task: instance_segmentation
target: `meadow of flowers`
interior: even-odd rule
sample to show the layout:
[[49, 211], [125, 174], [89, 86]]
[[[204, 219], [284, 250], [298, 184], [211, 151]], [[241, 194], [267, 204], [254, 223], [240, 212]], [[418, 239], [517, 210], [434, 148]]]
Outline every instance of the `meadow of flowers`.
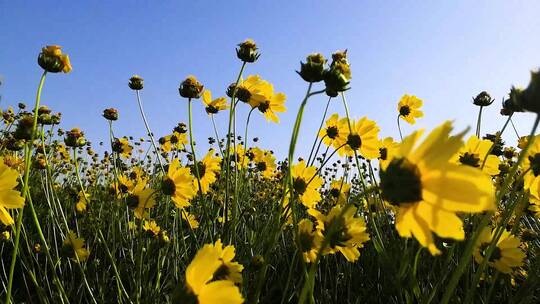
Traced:
[[[515, 112], [540, 113], [540, 71], [532, 73], [529, 85], [524, 89], [513, 87], [502, 104], [499, 133], [482, 135], [482, 110], [495, 100], [485, 91], [473, 97], [470, 107], [478, 111], [476, 130], [455, 130], [449, 120], [431, 129], [402, 134], [400, 123], [413, 124], [423, 117], [421, 98], [403, 94], [394, 113], [400, 138], [385, 137], [376, 122], [366, 117], [351, 120], [346, 97], [352, 75], [346, 51], [336, 51], [329, 59], [318, 53], [308, 55], [297, 71], [307, 87], [303, 100], [288, 100], [284, 93], [255, 72], [260, 53], [254, 41], [248, 39], [236, 47], [238, 71], [227, 88], [207, 88], [194, 76], [186, 76], [177, 89], [190, 118], [172, 127], [170, 134], [153, 134], [143, 111], [144, 83], [142, 76], [131, 76], [125, 90], [132, 90], [147, 137], [136, 139], [115, 133], [115, 122], [122, 116], [114, 107], [103, 110], [103, 123], [109, 126], [110, 136], [104, 139], [103, 153], [96, 153], [80, 128], [61, 129], [61, 109], [51, 109], [39, 103], [46, 79], [73, 70], [68, 55], [58, 46], [44, 46], [36, 61], [43, 70], [37, 89], [35, 104], [3, 106], [0, 159], [0, 236], [2, 300], [6, 303], [503, 303], [535, 303], [540, 296], [540, 135], [536, 135], [540, 115], [531, 127], [530, 135], [520, 137], [516, 148], [504, 144], [502, 134], [513, 126], [512, 117]], [[288, 151], [279, 151], [288, 157], [279, 160], [271, 149], [257, 147], [258, 139], [248, 137], [251, 115], [263, 115], [269, 123], [279, 123], [279, 117], [287, 108], [297, 110]], [[314, 140], [307, 156], [295, 153], [303, 117], [313, 107], [325, 106], [320, 99], [327, 101], [319, 130], [311, 130]], [[203, 150], [191, 133], [194, 125], [211, 125], [210, 150]], [[195, 123], [192, 118], [192, 105], [203, 102], [209, 120]], [[327, 112], [330, 101], [342, 104], [345, 117]], [[214, 120], [225, 120], [229, 128], [219, 131]], [[238, 106], [250, 109], [246, 118], [236, 114]]]

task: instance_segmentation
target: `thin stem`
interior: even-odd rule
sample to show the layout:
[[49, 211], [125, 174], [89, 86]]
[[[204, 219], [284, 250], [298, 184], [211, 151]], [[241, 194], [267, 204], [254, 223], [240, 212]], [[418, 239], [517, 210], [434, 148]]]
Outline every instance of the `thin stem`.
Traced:
[[194, 144], [192, 130], [192, 100], [190, 97], [188, 100], [188, 120], [189, 128], [188, 130], [189, 134], [189, 138], [192, 155], [194, 167], [198, 185], [200, 195], [202, 196], [202, 190], [198, 165]]
[[251, 115], [255, 108], [252, 108], [249, 112], [247, 117], [245, 129], [244, 140], [244, 151], [241, 162], [240, 164], [243, 165], [244, 164], [245, 156], [247, 152], [248, 146], [247, 148], [248, 142], [248, 138], [247, 140], [248, 133], [248, 129]]
[[401, 129], [400, 124], [400, 120], [401, 114], [399, 114], [397, 118], [397, 124], [400, 137], [401, 140], [403, 140], [402, 132]]
[[483, 107], [483, 106], [480, 106], [480, 107], [477, 120], [476, 135], [479, 139], [480, 136], [481, 122]]
[[153, 138], [153, 134], [151, 131], [144, 112], [140, 96], [139, 90], [136, 90], [136, 92], [137, 100], [140, 111], [142, 117], [152, 145], [156, 154], [159, 164], [163, 174], [166, 174], [164, 167], [162, 162], [160, 153], [155, 143], [154, 136]]
[[210, 114], [212, 123], [216, 138], [216, 142], [218, 147], [220, 151], [221, 156], [224, 157], [224, 153], [222, 147], [221, 148], [221, 143], [217, 129], [215, 122], [214, 115], [215, 114]]
[[510, 122], [515, 133], [518, 139], [520, 138], [520, 136], [510, 116]]
[[[328, 102], [327, 102], [323, 116], [318, 130], [316, 133], [314, 141], [308, 158], [307, 164], [309, 164], [312, 157], [313, 152], [317, 142], [317, 140], [319, 136], [320, 130], [322, 129], [326, 117], [330, 102], [332, 97], [329, 97]], [[317, 155], [313, 156], [316, 157], [316, 156]]]

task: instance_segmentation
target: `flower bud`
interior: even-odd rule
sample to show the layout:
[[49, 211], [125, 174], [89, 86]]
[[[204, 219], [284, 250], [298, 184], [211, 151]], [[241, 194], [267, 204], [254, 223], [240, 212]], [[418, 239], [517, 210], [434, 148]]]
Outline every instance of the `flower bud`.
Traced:
[[133, 90], [142, 90], [144, 85], [144, 81], [143, 78], [137, 75], [133, 75], [129, 80], [128, 86]]
[[86, 141], [84, 137], [84, 133], [79, 129], [78, 128], [74, 128], [67, 132], [66, 131], [66, 136], [64, 139], [66, 146], [73, 147], [83, 147], [86, 143]]
[[236, 83], [231, 83], [228, 87], [226, 91], [226, 95], [231, 98], [233, 97], [234, 92], [236, 88]]
[[322, 54], [318, 53], [314, 53], [307, 56], [306, 63], [301, 62], [301, 67], [300, 72], [296, 71], [305, 81], [310, 82], [319, 82], [323, 80], [324, 76], [324, 66], [327, 61]]
[[32, 134], [34, 121], [33, 115], [29, 114], [25, 115], [19, 119], [17, 127], [13, 135], [14, 135], [15, 139], [22, 140], [29, 140], [32, 138]]
[[15, 139], [16, 138], [10, 137], [5, 141], [5, 145], [8, 150], [13, 151], [19, 151], [23, 149], [24, 147], [24, 141]]
[[24, 103], [20, 102], [19, 104], [18, 102], [18, 108], [22, 110], [23, 110], [27, 107], [26, 106]]
[[479, 106], [488, 106], [492, 104], [494, 100], [494, 99], [490, 98], [492, 97], [485, 91], [480, 92], [477, 96], [473, 98], [473, 104]]
[[324, 80], [326, 87], [326, 92], [328, 96], [333, 97], [337, 96], [337, 92], [342, 92], [348, 89], [350, 72], [350, 68], [347, 64], [343, 63], [338, 63], [329, 69], [324, 71]]
[[185, 123], [179, 123], [174, 129], [174, 131], [179, 133], [182, 134], [186, 133], [187, 131], [187, 127]]
[[184, 81], [182, 81], [179, 87], [179, 92], [182, 97], [187, 98], [192, 98], [196, 99], [200, 98], [201, 95], [204, 87], [193, 75], [189, 75]]
[[118, 119], [118, 112], [116, 109], [112, 108], [108, 108], [103, 111], [103, 117], [108, 120], [113, 121], [119, 120]]
[[239, 44], [238, 43], [238, 48], [236, 49], [237, 57], [244, 62], [248, 62], [250, 63], [254, 62], [258, 59], [260, 55], [257, 51], [257, 47], [254, 41], [250, 39], [248, 39], [243, 42]]
[[68, 54], [62, 54], [61, 47], [56, 45], [44, 47], [38, 57], [38, 63], [46, 72], [56, 73], [60, 72], [69, 73], [72, 69]]
[[540, 70], [535, 72], [531, 72], [531, 79], [529, 84], [527, 88], [523, 90], [519, 100], [521, 102], [523, 109], [528, 111], [533, 112], [540, 114]]

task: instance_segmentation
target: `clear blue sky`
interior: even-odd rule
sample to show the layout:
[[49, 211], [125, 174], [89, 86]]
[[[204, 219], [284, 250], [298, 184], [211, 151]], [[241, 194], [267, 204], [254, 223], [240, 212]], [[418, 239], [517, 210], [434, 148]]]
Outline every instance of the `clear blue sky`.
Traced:
[[[277, 90], [286, 92], [288, 112], [281, 115], [282, 121], [279, 125], [268, 123], [258, 114], [252, 119], [250, 135], [261, 137], [260, 145], [285, 155], [294, 118], [307, 85], [294, 72], [307, 54], [320, 51], [328, 56], [337, 49], [348, 49], [353, 75], [348, 99], [354, 117], [366, 116], [377, 121], [382, 129], [381, 135], [398, 137], [395, 121], [397, 100], [405, 93], [417, 95], [425, 101], [425, 116], [416, 126], [429, 128], [447, 119], [454, 119], [459, 128], [475, 125], [477, 109], [471, 103], [471, 97], [485, 89], [498, 101], [486, 111], [483, 130], [492, 132], [500, 128], [504, 121], [498, 114], [501, 100], [512, 84], [525, 86], [529, 79], [529, 71], [540, 67], [540, 1], [386, 1], [380, 6], [377, 1], [188, 1], [59, 1], [49, 5], [39, 1], [0, 1], [0, 72], [3, 82], [0, 92], [3, 96], [2, 107], [22, 101], [32, 105], [40, 73], [36, 60], [41, 47], [47, 44], [60, 44], [71, 57], [73, 73], [48, 75], [42, 101], [54, 110], [63, 112], [63, 128], [80, 127], [94, 143], [108, 140], [107, 125], [101, 115], [103, 108], [114, 107], [120, 111], [120, 119], [115, 126], [117, 135], [143, 136], [145, 132], [136, 104], [134, 93], [126, 85], [131, 74], [139, 74], [146, 80], [142, 96], [151, 126], [157, 137], [167, 134], [177, 122], [187, 120], [187, 103], [178, 96], [178, 83], [189, 74], [194, 74], [217, 96], [234, 80], [240, 65], [234, 54], [234, 45], [246, 38], [252, 38], [258, 43], [262, 55], [257, 63], [247, 67], [247, 74], [256, 73], [272, 82]], [[299, 154], [309, 150], [327, 98], [320, 96], [310, 100], [302, 127]], [[202, 105], [197, 103], [194, 110], [196, 140], [203, 143], [214, 133]], [[532, 114], [517, 114], [514, 119], [521, 136], [528, 132], [532, 122]], [[225, 133], [226, 113], [217, 116], [221, 132]], [[247, 108], [240, 110], [239, 130], [243, 135], [243, 125]], [[343, 113], [342, 105], [334, 100], [329, 111]], [[513, 143], [515, 138], [509, 129], [506, 139]], [[414, 129], [404, 123], [405, 134]]]

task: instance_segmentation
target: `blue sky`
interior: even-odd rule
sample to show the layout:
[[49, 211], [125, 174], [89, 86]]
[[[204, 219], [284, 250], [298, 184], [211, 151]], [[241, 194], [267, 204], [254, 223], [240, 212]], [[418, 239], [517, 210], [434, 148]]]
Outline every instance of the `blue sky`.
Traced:
[[[381, 136], [398, 136], [395, 122], [397, 102], [404, 93], [413, 94], [423, 99], [425, 116], [414, 127], [430, 128], [447, 119], [455, 120], [458, 129], [475, 125], [477, 111], [470, 98], [485, 89], [498, 101], [485, 111], [483, 130], [492, 132], [500, 128], [505, 121], [498, 114], [501, 100], [513, 85], [524, 86], [528, 83], [530, 70], [540, 67], [540, 1], [387, 1], [380, 5], [378, 1], [193, 1], [183, 3], [179, 1], [55, 1], [53, 5], [35, 1], [0, 1], [0, 74], [3, 80], [0, 92], [3, 96], [1, 108], [23, 101], [32, 105], [40, 73], [36, 60], [41, 47], [47, 44], [59, 44], [71, 56], [73, 73], [48, 75], [42, 101], [54, 110], [63, 112], [63, 128], [80, 127], [95, 144], [108, 140], [107, 125], [101, 114], [104, 108], [115, 107], [120, 111], [120, 119], [115, 125], [117, 135], [143, 136], [145, 132], [136, 104], [134, 93], [127, 86], [128, 77], [136, 73], [144, 77], [143, 102], [152, 128], [157, 137], [167, 134], [177, 122], [187, 120], [187, 103], [178, 96], [177, 86], [188, 74], [194, 74], [216, 96], [222, 94], [235, 77], [240, 66], [234, 52], [235, 45], [246, 38], [254, 38], [262, 54], [258, 62], [248, 66], [246, 74], [259, 74], [287, 95], [288, 112], [281, 115], [281, 125], [267, 123], [260, 115], [255, 115], [251, 122], [250, 135], [261, 137], [260, 147], [272, 149], [280, 156], [285, 155], [293, 123], [307, 84], [294, 72], [307, 54], [319, 51], [328, 56], [335, 50], [347, 48], [353, 75], [348, 98], [353, 118], [367, 116], [381, 125]], [[300, 155], [309, 150], [326, 102], [324, 95], [309, 100], [298, 149]], [[212, 126], [200, 102], [194, 107], [195, 137], [200, 144], [213, 135]], [[532, 114], [516, 114], [514, 120], [521, 136], [527, 133], [532, 124]], [[216, 116], [221, 133], [225, 133], [226, 117], [225, 113]], [[238, 129], [242, 134], [247, 108], [241, 108]], [[341, 104], [336, 100], [330, 105], [330, 112], [344, 113]], [[515, 136], [509, 131], [505, 136], [508, 142], [515, 143]], [[415, 129], [403, 123], [404, 134]]]

